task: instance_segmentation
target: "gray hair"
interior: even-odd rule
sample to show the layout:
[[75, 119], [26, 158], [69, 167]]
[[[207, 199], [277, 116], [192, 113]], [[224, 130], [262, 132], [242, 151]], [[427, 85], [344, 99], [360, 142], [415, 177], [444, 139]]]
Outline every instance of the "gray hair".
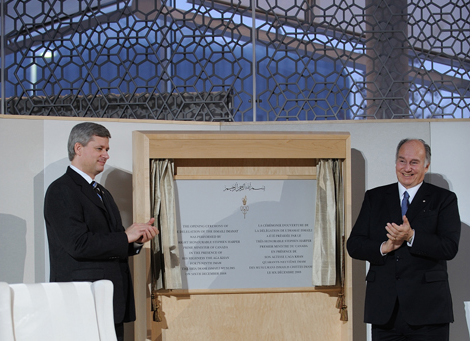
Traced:
[[399, 151], [403, 144], [410, 141], [418, 141], [422, 143], [425, 149], [425, 166], [429, 165], [431, 162], [431, 147], [423, 140], [421, 139], [408, 138], [401, 140], [398, 145], [396, 151], [396, 161], [398, 158]]
[[73, 127], [70, 133], [68, 143], [68, 156], [70, 161], [74, 160], [75, 154], [75, 144], [79, 143], [85, 147], [95, 135], [96, 136], [107, 138], [111, 138], [111, 135], [107, 128], [99, 124], [91, 122], [83, 122], [85, 123], [80, 123]]

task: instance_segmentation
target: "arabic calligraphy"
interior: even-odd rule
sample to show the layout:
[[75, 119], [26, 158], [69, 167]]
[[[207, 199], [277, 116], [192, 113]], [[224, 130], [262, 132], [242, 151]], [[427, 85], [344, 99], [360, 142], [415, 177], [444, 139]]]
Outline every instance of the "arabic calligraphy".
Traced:
[[263, 186], [259, 188], [254, 188], [249, 181], [249, 183], [244, 183], [240, 185], [240, 184], [236, 182], [230, 187], [225, 186], [225, 188], [223, 191], [239, 192], [247, 190], [247, 191], [251, 191], [255, 190], [256, 191], [260, 190], [265, 191], [265, 186]]

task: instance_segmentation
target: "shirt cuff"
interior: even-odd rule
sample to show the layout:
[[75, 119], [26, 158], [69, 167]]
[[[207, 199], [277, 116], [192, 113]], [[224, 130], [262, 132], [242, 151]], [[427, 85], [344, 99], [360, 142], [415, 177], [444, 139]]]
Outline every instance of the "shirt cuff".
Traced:
[[144, 244], [143, 243], [133, 242], [133, 249], [135, 254], [139, 254]]
[[410, 240], [407, 241], [407, 246], [412, 247], [414, 241], [415, 235], [415, 231], [413, 228], [413, 235], [410, 239]]
[[385, 240], [380, 246], [380, 253], [382, 256], [386, 256], [387, 254], [382, 253], [382, 247], [385, 242]]

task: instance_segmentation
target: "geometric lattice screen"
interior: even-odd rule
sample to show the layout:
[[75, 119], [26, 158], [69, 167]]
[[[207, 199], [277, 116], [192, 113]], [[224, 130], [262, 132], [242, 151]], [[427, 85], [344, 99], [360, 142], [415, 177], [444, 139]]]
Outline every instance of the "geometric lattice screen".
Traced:
[[1, 99], [3, 114], [208, 121], [261, 121], [406, 118], [470, 118], [470, 86], [469, 1], [459, 0], [232, 0], [192, 1], [148, 0], [114, 1], [2, 0]]

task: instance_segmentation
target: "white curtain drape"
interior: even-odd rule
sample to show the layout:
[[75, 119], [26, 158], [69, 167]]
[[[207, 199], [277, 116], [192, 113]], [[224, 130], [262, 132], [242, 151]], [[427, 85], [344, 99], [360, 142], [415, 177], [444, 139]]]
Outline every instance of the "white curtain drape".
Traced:
[[315, 286], [332, 286], [343, 281], [343, 276], [337, 276], [341, 271], [340, 270], [343, 257], [344, 213], [344, 196], [342, 176], [342, 160], [327, 159], [318, 161], [317, 168], [317, 188], [315, 210], [314, 241], [313, 268], [312, 284]]
[[334, 160], [333, 165], [333, 172], [335, 177], [336, 189], [336, 201], [337, 205], [336, 218], [336, 226], [337, 230], [336, 234], [337, 248], [337, 260], [338, 270], [340, 283], [343, 289], [344, 287], [344, 269], [344, 258], [345, 224], [345, 214], [344, 209], [345, 205], [344, 196], [343, 169], [341, 160]]
[[160, 233], [151, 241], [152, 290], [167, 289], [182, 289], [182, 283], [180, 267], [177, 231], [175, 202], [174, 181], [173, 177], [174, 171], [174, 164], [173, 160], [152, 160], [151, 165], [151, 203], [152, 215], [158, 223]]
[[345, 255], [344, 250], [345, 231], [344, 194], [343, 173], [342, 160], [330, 159], [325, 160], [319, 160], [317, 167], [317, 189], [315, 209], [314, 242], [313, 265], [313, 271], [312, 282], [314, 286], [327, 286], [340, 285], [340, 290], [336, 304], [341, 316], [339, 320], [348, 321], [347, 308], [345, 303], [344, 290], [344, 282], [345, 270], [344, 259]]

